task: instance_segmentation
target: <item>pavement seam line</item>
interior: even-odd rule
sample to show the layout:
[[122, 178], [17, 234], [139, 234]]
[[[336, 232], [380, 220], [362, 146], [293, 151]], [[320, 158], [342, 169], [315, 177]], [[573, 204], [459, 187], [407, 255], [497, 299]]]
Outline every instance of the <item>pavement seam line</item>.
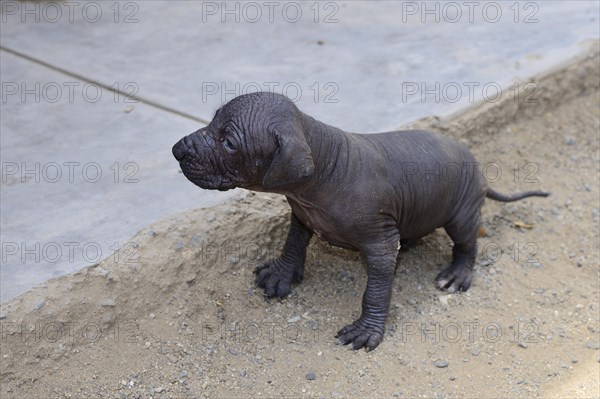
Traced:
[[[9, 53], [33, 63], [45, 67], [54, 71], [74, 78], [82, 81], [96, 85], [104, 89], [124, 97], [126, 94], [107, 85], [101, 82], [93, 80], [84, 76], [57, 66], [7, 47], [0, 45], [0, 50]], [[141, 103], [182, 117], [188, 119], [207, 125], [209, 124], [209, 121], [203, 119], [190, 114], [167, 106], [146, 98], [134, 95], [128, 96], [128, 97]]]

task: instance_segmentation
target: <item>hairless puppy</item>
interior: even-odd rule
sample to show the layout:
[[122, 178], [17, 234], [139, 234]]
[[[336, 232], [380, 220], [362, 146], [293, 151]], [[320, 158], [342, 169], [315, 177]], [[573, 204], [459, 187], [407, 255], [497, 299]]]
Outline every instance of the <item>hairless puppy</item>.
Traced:
[[396, 261], [400, 245], [417, 239], [443, 227], [454, 243], [452, 263], [435, 278], [437, 286], [450, 292], [465, 291], [470, 287], [475, 257], [481, 207], [486, 197], [498, 201], [509, 202], [532, 196], [548, 196], [547, 192], [531, 191], [510, 195], [501, 194], [487, 187], [475, 159], [465, 146], [448, 138], [425, 131], [403, 131], [375, 134], [352, 134], [320, 122], [301, 112], [288, 97], [271, 93], [259, 92], [237, 97], [220, 108], [209, 125], [181, 139], [171, 150], [189, 181], [205, 189], [229, 190], [236, 187], [285, 195], [292, 209], [291, 224], [281, 256], [255, 269], [257, 286], [263, 288], [267, 297], [286, 297], [293, 282], [302, 282], [307, 247], [313, 234], [334, 245], [361, 252], [367, 264], [367, 286], [362, 299], [362, 313], [358, 320], [340, 330], [337, 335], [340, 343], [373, 350], [381, 342], [390, 303]]

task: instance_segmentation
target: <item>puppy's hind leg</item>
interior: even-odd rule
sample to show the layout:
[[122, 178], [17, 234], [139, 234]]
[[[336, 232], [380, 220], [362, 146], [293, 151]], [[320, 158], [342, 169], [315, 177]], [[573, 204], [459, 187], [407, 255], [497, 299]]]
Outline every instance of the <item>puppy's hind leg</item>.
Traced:
[[438, 274], [435, 280], [438, 288], [447, 290], [448, 292], [467, 291], [470, 287], [477, 249], [477, 237], [479, 229], [480, 213], [478, 207], [476, 212], [472, 212], [468, 217], [462, 217], [444, 227], [447, 233], [454, 243], [453, 252], [453, 257], [451, 265]]
[[257, 286], [264, 289], [264, 295], [267, 297], [284, 297], [288, 295], [292, 282], [302, 282], [304, 271], [304, 265], [306, 254], [306, 250], [313, 233], [305, 227], [292, 211], [291, 224], [282, 253], [279, 258], [267, 262], [255, 269], [256, 281]]

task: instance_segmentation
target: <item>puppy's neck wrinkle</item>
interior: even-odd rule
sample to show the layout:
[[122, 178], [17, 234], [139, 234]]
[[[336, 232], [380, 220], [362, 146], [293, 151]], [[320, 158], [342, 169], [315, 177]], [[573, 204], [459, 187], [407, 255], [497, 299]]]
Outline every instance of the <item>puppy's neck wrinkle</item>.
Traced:
[[317, 185], [322, 184], [327, 184], [335, 186], [344, 183], [346, 173], [352, 145], [349, 134], [338, 128], [328, 125], [302, 113], [302, 123], [308, 144], [311, 149], [315, 166], [315, 170], [311, 182]]

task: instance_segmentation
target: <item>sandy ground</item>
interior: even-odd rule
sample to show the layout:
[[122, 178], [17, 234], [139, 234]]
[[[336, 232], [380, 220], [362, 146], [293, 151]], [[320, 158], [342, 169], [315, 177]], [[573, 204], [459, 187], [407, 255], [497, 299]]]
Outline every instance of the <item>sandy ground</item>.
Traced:
[[505, 192], [543, 188], [554, 193], [549, 199], [533, 198], [507, 205], [488, 201], [483, 209], [480, 248], [473, 286], [467, 293], [449, 295], [434, 288], [433, 278], [450, 261], [450, 241], [443, 232], [436, 232], [400, 256], [385, 339], [374, 352], [356, 351], [336, 344], [334, 332], [357, 317], [367, 276], [358, 254], [329, 246], [314, 239], [309, 249], [305, 279], [286, 300], [266, 300], [254, 286], [252, 270], [262, 261], [277, 254], [285, 237], [290, 212], [282, 196], [245, 193], [222, 205], [179, 214], [142, 230], [116, 255], [74, 274], [53, 280], [1, 306], [1, 398], [112, 398], [399, 397], [599, 397], [600, 352], [599, 261], [599, 143], [600, 113], [598, 53], [538, 80], [540, 104], [524, 104], [511, 101], [485, 105], [446, 121], [431, 119], [420, 123], [466, 142], [485, 168], [492, 187]]

